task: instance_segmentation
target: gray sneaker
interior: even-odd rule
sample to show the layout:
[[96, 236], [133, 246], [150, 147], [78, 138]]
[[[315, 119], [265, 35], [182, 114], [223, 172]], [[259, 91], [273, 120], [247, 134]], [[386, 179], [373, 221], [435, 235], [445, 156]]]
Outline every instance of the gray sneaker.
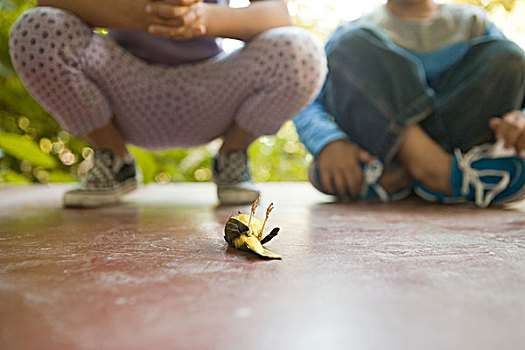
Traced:
[[105, 150], [96, 150], [94, 156], [94, 161], [93, 165], [82, 180], [79, 187], [65, 193], [63, 199], [63, 205], [66, 207], [72, 207], [93, 208], [117, 203], [122, 196], [138, 187], [135, 166], [133, 159], [124, 160], [115, 157], [111, 151]]
[[233, 204], [251, 204], [261, 195], [251, 178], [247, 162], [247, 155], [245, 151], [241, 150], [237, 150], [229, 152], [222, 156], [216, 155], [213, 161], [213, 180], [217, 186], [217, 193], [220, 203], [228, 205]]

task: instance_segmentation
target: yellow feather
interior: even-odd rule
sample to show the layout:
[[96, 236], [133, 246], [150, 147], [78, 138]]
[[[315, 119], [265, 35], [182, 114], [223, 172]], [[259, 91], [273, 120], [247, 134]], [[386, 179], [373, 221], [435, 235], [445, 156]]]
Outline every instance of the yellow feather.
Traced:
[[266, 257], [275, 259], [279, 259], [283, 258], [279, 255], [274, 253], [263, 247], [258, 239], [254, 236], [250, 236], [249, 238], [248, 236], [245, 242], [248, 248], [254, 252], [264, 257]]
[[262, 228], [262, 222], [256, 218], [252, 217], [250, 222], [250, 215], [240, 214], [234, 217], [234, 218], [240, 221], [246, 225], [248, 226], [248, 223], [250, 223], [249, 227], [251, 235], [252, 234], [259, 235], [260, 232]]

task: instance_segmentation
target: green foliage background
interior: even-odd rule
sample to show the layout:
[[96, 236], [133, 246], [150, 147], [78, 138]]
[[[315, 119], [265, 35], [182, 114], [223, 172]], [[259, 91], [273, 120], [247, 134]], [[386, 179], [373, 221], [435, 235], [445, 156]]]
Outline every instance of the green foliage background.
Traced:
[[[76, 180], [79, 172], [85, 171], [88, 165], [86, 161], [93, 152], [87, 144], [63, 131], [49, 114], [45, 112], [27, 92], [11, 65], [8, 50], [9, 29], [14, 21], [25, 11], [34, 6], [34, 0], [0, 0], [0, 184], [7, 182], [66, 182]], [[299, 141], [292, 123], [288, 121], [276, 135], [260, 137], [249, 149], [250, 161], [255, 181], [303, 181], [307, 179], [306, 170], [312, 159]], [[159, 152], [152, 152], [131, 146], [130, 150], [134, 155], [141, 170], [144, 182], [160, 182], [209, 181], [211, 174], [209, 168], [212, 157], [220, 145], [220, 141], [214, 141], [207, 145], [190, 149], [175, 149]], [[299, 0], [288, 1], [297, 8], [297, 13], [294, 18], [296, 24], [309, 30], [322, 42], [333, 28], [337, 25], [337, 21], [328, 24], [320, 17], [302, 15], [308, 12], [307, 2]], [[491, 1], [463, 0], [492, 10], [503, 7], [508, 11], [512, 10], [518, 0], [495, 0]], [[326, 11], [339, 18], [337, 12], [326, 2]]]

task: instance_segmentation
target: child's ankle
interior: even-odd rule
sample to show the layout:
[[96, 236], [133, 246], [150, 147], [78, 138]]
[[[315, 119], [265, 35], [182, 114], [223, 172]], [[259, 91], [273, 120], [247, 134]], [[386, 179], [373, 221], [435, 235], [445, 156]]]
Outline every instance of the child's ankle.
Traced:
[[406, 188], [410, 186], [412, 182], [411, 178], [407, 171], [402, 167], [398, 167], [398, 168], [384, 172], [383, 176], [381, 177], [380, 184], [388, 193], [393, 193], [401, 190]]
[[451, 180], [454, 157], [448, 154], [444, 157], [441, 157], [434, 162], [433, 161], [432, 167], [417, 167], [410, 170], [411, 174], [415, 180], [430, 190], [447, 195], [454, 195], [455, 193], [452, 183], [452, 178]]

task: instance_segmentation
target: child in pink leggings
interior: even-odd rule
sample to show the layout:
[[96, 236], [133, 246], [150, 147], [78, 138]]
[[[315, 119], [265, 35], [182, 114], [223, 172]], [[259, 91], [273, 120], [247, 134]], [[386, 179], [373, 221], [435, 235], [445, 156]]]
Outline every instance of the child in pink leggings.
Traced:
[[[226, 204], [252, 202], [259, 194], [253, 183], [247, 166], [246, 149], [258, 136], [275, 133], [283, 122], [297, 114], [317, 93], [324, 78], [325, 64], [323, 53], [305, 30], [290, 27], [285, 1], [277, 0], [258, 1], [243, 9], [228, 8], [225, 4], [195, 0], [172, 0], [166, 1], [132, 0], [56, 1], [39, 1], [40, 7], [27, 11], [13, 24], [10, 40], [10, 50], [13, 63], [28, 90], [58, 121], [65, 130], [88, 141], [96, 149], [94, 164], [79, 188], [66, 193], [63, 200], [66, 206], [98, 206], [116, 202], [121, 195], [135, 188], [137, 184], [133, 160], [126, 150], [125, 143], [152, 149], [201, 145], [221, 136], [224, 141], [213, 163], [213, 178], [217, 185], [219, 201]], [[229, 37], [245, 41], [245, 46], [232, 54], [225, 54], [216, 43], [215, 37]], [[92, 32], [95, 25], [110, 28], [109, 36]]]

